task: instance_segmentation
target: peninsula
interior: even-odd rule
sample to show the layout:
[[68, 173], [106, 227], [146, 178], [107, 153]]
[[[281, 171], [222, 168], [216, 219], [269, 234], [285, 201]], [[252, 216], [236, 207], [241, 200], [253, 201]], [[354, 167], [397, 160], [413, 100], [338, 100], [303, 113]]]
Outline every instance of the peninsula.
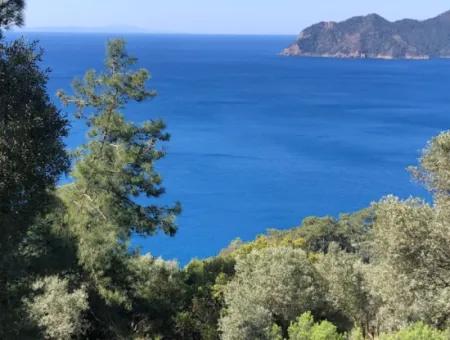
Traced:
[[346, 58], [408, 59], [450, 58], [450, 10], [434, 18], [422, 21], [407, 19], [391, 22], [376, 14], [354, 17], [342, 22], [322, 22], [309, 27], [302, 31], [296, 41], [287, 48], [283, 50], [281, 54], [287, 56], [304, 56]]

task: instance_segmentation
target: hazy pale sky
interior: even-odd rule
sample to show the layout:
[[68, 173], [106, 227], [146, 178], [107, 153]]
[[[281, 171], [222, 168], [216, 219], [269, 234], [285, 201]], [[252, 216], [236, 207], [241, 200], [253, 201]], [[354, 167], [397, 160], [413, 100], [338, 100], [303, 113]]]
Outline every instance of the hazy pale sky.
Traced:
[[356, 15], [377, 13], [391, 20], [401, 19], [406, 17], [420, 19], [432, 17], [450, 9], [450, 2], [446, 0], [27, 0], [26, 28], [53, 27], [80, 27], [131, 26], [140, 28], [146, 31], [156, 33], [261, 34], [296, 34], [304, 28], [319, 21], [331, 20], [338, 21]]

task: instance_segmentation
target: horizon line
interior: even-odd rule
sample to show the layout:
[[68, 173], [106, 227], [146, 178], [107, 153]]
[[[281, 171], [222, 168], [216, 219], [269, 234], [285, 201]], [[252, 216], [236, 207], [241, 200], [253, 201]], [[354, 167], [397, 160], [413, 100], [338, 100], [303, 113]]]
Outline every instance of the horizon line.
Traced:
[[297, 36], [299, 33], [249, 33], [205, 32], [159, 32], [136, 28], [134, 29], [127, 29], [126, 25], [121, 31], [121, 27], [117, 27], [117, 29], [108, 29], [108, 27], [58, 27], [15, 27], [8, 31], [18, 33], [64, 33], [87, 34], [131, 34], [154, 35], [192, 35], [215, 36]]

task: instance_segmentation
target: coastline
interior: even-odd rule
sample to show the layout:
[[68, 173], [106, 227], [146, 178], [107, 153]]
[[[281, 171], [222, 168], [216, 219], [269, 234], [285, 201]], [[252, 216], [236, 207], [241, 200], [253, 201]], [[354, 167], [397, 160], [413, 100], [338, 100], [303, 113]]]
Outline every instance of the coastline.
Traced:
[[285, 49], [279, 53], [280, 56], [287, 57], [307, 57], [324, 58], [347, 59], [367, 59], [390, 60], [419, 60], [442, 59], [449, 59], [450, 56], [442, 56], [434, 57], [427, 55], [412, 55], [396, 56], [385, 54], [377, 54], [377, 55], [361, 53], [362, 52], [356, 52], [348, 54], [342, 53], [333, 53], [335, 54], [327, 53], [310, 53], [302, 52], [298, 46], [299, 45], [294, 45], [298, 47], [291, 46]]

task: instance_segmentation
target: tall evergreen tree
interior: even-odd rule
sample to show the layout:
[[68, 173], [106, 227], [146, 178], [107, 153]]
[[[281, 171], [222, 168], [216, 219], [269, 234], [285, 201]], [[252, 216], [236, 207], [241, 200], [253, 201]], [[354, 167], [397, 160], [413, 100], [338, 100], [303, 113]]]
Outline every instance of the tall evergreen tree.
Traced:
[[[131, 288], [145, 285], [135, 282], [149, 269], [136, 268], [140, 256], [130, 251], [130, 238], [134, 233], [149, 237], [160, 230], [172, 236], [176, 231], [175, 217], [180, 211], [179, 203], [172, 206], [159, 206], [154, 201], [163, 194], [162, 179], [155, 169], [155, 163], [166, 154], [158, 145], [169, 140], [169, 136], [164, 130], [166, 125], [160, 120], [151, 120], [139, 125], [126, 121], [123, 114], [126, 104], [132, 101], [141, 102], [156, 96], [155, 92], [145, 89], [149, 74], [145, 69], [133, 70], [136, 60], [126, 53], [124, 40], [112, 40], [108, 45], [104, 73], [88, 71], [82, 80], [74, 81], [74, 96], [69, 96], [62, 92], [58, 93], [64, 104], [75, 104], [76, 116], [87, 121], [89, 141], [76, 152], [75, 163], [72, 173], [73, 182], [60, 189], [59, 196], [66, 205], [67, 213], [64, 222], [76, 239], [78, 266], [90, 294], [92, 321], [107, 331], [114, 325], [125, 324], [124, 328], [131, 328], [134, 310], [138, 309], [139, 293]], [[121, 325], [112, 332], [117, 333]]]

